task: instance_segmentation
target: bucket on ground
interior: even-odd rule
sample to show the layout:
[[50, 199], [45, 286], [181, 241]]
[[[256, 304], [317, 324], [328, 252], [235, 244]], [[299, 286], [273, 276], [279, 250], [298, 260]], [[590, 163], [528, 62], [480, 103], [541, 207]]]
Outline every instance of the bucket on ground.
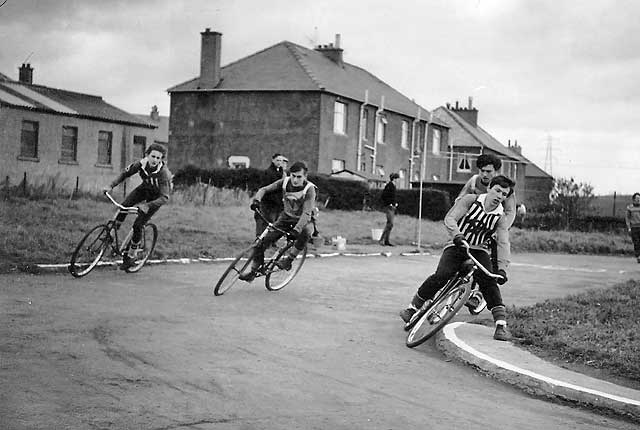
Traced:
[[346, 248], [346, 238], [340, 237], [342, 236], [332, 237], [332, 243], [337, 249], [338, 250], [345, 250]]
[[383, 229], [382, 229], [375, 228], [371, 229], [371, 236], [373, 240], [378, 241], [381, 239], [383, 231]]

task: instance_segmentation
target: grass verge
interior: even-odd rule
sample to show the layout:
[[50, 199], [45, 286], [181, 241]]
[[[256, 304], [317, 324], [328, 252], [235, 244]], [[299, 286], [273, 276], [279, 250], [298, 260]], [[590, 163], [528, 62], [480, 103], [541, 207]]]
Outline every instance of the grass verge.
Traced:
[[579, 294], [560, 299], [548, 300], [529, 307], [512, 307], [509, 312], [509, 328], [519, 345], [542, 357], [600, 377], [604, 377], [640, 390], [640, 298], [640, 283], [636, 281], [629, 281], [610, 288], [589, 290]]

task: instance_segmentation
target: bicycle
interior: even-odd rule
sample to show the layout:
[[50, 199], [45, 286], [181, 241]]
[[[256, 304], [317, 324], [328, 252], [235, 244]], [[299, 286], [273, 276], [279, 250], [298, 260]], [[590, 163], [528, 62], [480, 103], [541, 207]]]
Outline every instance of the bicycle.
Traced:
[[468, 258], [462, 265], [461, 269], [437, 292], [432, 300], [427, 300], [420, 309], [416, 311], [409, 321], [405, 324], [404, 328], [408, 333], [406, 341], [406, 345], [411, 348], [415, 347], [423, 343], [435, 334], [451, 320], [468, 300], [473, 289], [472, 280], [474, 273], [479, 269], [487, 275], [495, 279], [502, 279], [501, 275], [493, 274], [480, 263], [470, 252], [469, 244], [465, 241], [463, 245]]
[[293, 262], [291, 268], [287, 270], [280, 269], [276, 264], [280, 259], [295, 243], [295, 239], [286, 231], [277, 227], [265, 217], [261, 211], [257, 209], [254, 211], [267, 223], [267, 227], [255, 240], [250, 246], [240, 252], [234, 259], [222, 275], [215, 286], [213, 291], [215, 296], [220, 296], [230, 289], [235, 283], [240, 275], [247, 269], [252, 259], [256, 247], [264, 240], [270, 229], [278, 231], [287, 239], [283, 246], [278, 246], [270, 257], [264, 259], [263, 264], [257, 269], [256, 278], [264, 276], [265, 280], [265, 287], [270, 291], [276, 291], [280, 290], [290, 283], [300, 270], [307, 256], [307, 247], [306, 245]]
[[[75, 277], [79, 278], [88, 274], [97, 266], [110, 247], [112, 251], [112, 256], [118, 256], [123, 257], [129, 248], [133, 234], [133, 226], [120, 244], [116, 218], [120, 212], [137, 215], [140, 210], [136, 207], [126, 207], [117, 202], [106, 190], [104, 193], [118, 209], [113, 217], [104, 224], [100, 224], [88, 231], [75, 248], [68, 267], [69, 272]], [[138, 272], [148, 260], [155, 247], [158, 233], [156, 225], [147, 222], [143, 228], [141, 240], [141, 256], [135, 260], [133, 265], [124, 270], [129, 273]]]

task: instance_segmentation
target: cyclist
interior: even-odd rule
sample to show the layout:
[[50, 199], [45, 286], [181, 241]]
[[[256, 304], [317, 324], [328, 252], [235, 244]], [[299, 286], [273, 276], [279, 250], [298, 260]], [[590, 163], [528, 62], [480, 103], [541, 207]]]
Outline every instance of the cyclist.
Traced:
[[[289, 270], [293, 261], [309, 240], [314, 231], [312, 216], [316, 203], [316, 186], [307, 179], [308, 168], [305, 163], [300, 161], [295, 163], [289, 168], [290, 175], [258, 190], [251, 205], [252, 210], [258, 209], [261, 204], [261, 200], [266, 193], [281, 190], [284, 208], [274, 225], [296, 238], [294, 244], [280, 260], [276, 263], [278, 267], [284, 270]], [[239, 279], [250, 282], [254, 279], [264, 260], [264, 250], [277, 241], [283, 234], [279, 231], [272, 228], [262, 241], [256, 245], [250, 269], [240, 275]]]
[[484, 267], [491, 268], [488, 242], [495, 233], [497, 242], [497, 260], [498, 268], [495, 272], [503, 277], [498, 281], [477, 270], [474, 276], [487, 302], [496, 326], [493, 339], [504, 341], [511, 337], [506, 329], [506, 310], [503, 303], [498, 283], [503, 284], [507, 281], [506, 270], [509, 264], [510, 252], [508, 221], [502, 203], [512, 194], [515, 183], [506, 176], [499, 175], [492, 178], [489, 184], [487, 193], [479, 195], [466, 195], [457, 200], [445, 217], [444, 223], [452, 239], [445, 245], [435, 273], [428, 277], [421, 285], [412, 299], [410, 306], [400, 312], [401, 318], [407, 323], [413, 314], [443, 286], [461, 267], [467, 259], [466, 254], [461, 248], [465, 241], [470, 245], [470, 252]]
[[[502, 166], [501, 160], [496, 156], [492, 154], [482, 154], [477, 158], [476, 163], [478, 170], [478, 174], [473, 175], [462, 188], [456, 200], [467, 194], [479, 195], [487, 192], [487, 187], [491, 180], [498, 172]], [[475, 291], [469, 299], [466, 305], [470, 313], [475, 315], [480, 313], [487, 305], [482, 293]], [[513, 193], [502, 203], [509, 228], [513, 224], [516, 214], [516, 206], [515, 193]], [[496, 248], [495, 241], [491, 240], [490, 244], [492, 268], [496, 270]]]
[[[140, 211], [133, 225], [133, 233], [130, 247], [123, 257], [123, 262], [119, 269], [125, 270], [134, 265], [137, 254], [141, 251], [141, 243], [142, 230], [145, 224], [158, 210], [161, 206], [168, 202], [171, 189], [172, 174], [162, 160], [166, 153], [165, 148], [160, 144], [152, 143], [145, 152], [145, 157], [132, 163], [113, 180], [104, 190], [109, 192], [127, 178], [138, 173], [142, 180], [141, 184], [130, 192], [122, 203], [123, 207], [137, 205]], [[116, 229], [126, 219], [127, 213], [121, 211], [116, 218]]]

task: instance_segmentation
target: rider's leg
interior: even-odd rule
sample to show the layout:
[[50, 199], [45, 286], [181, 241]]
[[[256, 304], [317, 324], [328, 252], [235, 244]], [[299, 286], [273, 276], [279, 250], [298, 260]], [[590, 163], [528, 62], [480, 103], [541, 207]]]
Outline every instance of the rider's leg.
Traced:
[[[474, 276], [476, 276], [481, 290], [487, 302], [487, 307], [491, 311], [495, 325], [494, 339], [503, 341], [508, 340], [510, 336], [506, 328], [507, 324], [506, 312], [506, 308], [503, 302], [500, 290], [496, 280], [477, 270]], [[484, 265], [490, 263], [490, 258], [486, 257], [483, 257], [481, 253], [473, 255]]]
[[444, 249], [437, 267], [436, 272], [427, 278], [418, 289], [409, 306], [400, 312], [400, 317], [407, 323], [413, 314], [423, 305], [426, 300], [432, 299], [435, 294], [457, 271], [462, 263], [465, 259], [460, 250], [454, 247], [449, 247]]
[[[135, 205], [145, 200], [145, 196], [143, 191], [140, 187], [136, 187], [126, 196], [124, 200], [121, 204], [126, 207], [130, 207]], [[124, 221], [128, 213], [120, 211], [116, 218], [116, 228], [118, 228]]]
[[313, 233], [314, 228], [313, 223], [308, 223], [302, 230], [299, 234], [293, 246], [290, 247], [287, 251], [276, 264], [280, 268], [286, 270], [290, 269], [294, 260], [304, 248], [308, 242], [310, 238]]

